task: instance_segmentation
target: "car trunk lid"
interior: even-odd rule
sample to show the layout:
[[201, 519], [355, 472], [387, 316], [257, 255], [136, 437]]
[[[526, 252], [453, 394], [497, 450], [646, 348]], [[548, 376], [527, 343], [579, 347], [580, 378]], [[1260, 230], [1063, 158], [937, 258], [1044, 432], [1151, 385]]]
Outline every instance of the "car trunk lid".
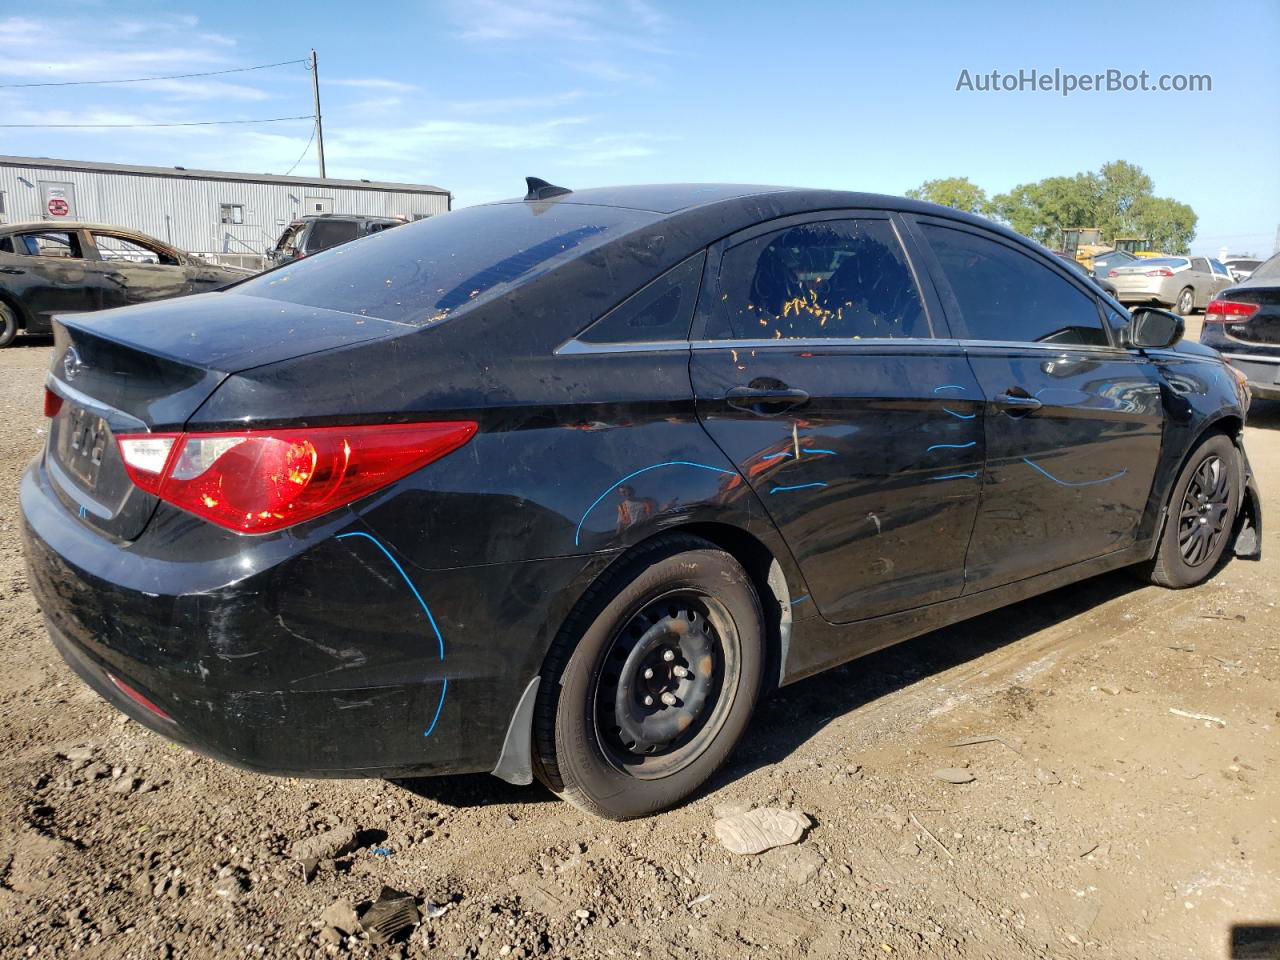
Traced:
[[[1229, 339], [1244, 343], [1269, 346], [1280, 346], [1280, 287], [1273, 286], [1255, 287], [1241, 286], [1226, 290], [1219, 296], [1223, 300], [1239, 303], [1257, 304], [1258, 310], [1248, 317], [1228, 316], [1222, 325], [1224, 333]], [[1206, 322], [1210, 322], [1210, 318], [1206, 316]]]
[[55, 318], [55, 351], [47, 385], [62, 401], [51, 422], [45, 463], [60, 499], [83, 522], [118, 540], [132, 540], [141, 534], [159, 501], [133, 484], [126, 471], [115, 439], [126, 434], [178, 431], [229, 375], [257, 366], [413, 329], [402, 324], [277, 301], [227, 294], [213, 294], [131, 308]]

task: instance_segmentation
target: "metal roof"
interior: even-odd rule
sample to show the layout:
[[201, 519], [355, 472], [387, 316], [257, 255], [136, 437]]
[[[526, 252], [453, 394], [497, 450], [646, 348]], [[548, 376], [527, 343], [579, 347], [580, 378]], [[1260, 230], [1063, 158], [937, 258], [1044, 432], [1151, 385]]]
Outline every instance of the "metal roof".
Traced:
[[370, 190], [450, 195], [450, 191], [431, 185], [361, 180], [290, 176], [191, 169], [180, 167], [164, 167], [65, 160], [44, 157], [0, 156], [0, 166], [34, 167], [55, 170], [75, 170], [89, 172], [116, 173], [191, 179], [283, 184], [302, 186], [331, 186]]

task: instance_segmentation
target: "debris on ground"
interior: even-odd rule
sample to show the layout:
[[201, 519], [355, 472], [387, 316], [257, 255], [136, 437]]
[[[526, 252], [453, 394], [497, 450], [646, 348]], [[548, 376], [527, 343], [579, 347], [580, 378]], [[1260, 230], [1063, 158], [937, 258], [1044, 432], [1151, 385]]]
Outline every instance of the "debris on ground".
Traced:
[[761, 808], [718, 819], [714, 826], [715, 835], [726, 849], [738, 855], [754, 855], [776, 847], [797, 843], [812, 824], [810, 819], [803, 813], [773, 808]]
[[957, 768], [941, 768], [934, 771], [932, 775], [934, 779], [953, 784], [965, 784], [970, 783], [976, 780], [975, 775], [969, 770]]
[[1219, 718], [1211, 715], [1195, 713], [1181, 710], [1176, 708], [1169, 708], [1170, 713], [1181, 717], [1203, 721], [1224, 727], [1227, 725], [1225, 720]]
[[386, 943], [420, 923], [420, 917], [415, 898], [408, 894], [395, 890], [388, 886], [383, 886], [376, 900], [359, 918], [361, 928], [373, 943]]
[[355, 849], [357, 836], [356, 828], [340, 826], [315, 836], [295, 842], [290, 849], [290, 857], [302, 865], [304, 882], [310, 882], [321, 861], [334, 860]]
[[359, 919], [351, 902], [343, 898], [335, 901], [324, 910], [320, 917], [320, 922], [326, 927], [331, 927], [347, 935], [353, 935], [361, 929]]

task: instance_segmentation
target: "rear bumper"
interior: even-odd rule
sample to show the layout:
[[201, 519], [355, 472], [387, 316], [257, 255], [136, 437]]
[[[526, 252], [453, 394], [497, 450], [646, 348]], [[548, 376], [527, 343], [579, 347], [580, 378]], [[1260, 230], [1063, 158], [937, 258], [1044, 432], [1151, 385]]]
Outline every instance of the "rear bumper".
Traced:
[[1230, 341], [1224, 344], [1211, 344], [1221, 351], [1225, 360], [1247, 376], [1251, 392], [1254, 396], [1269, 399], [1280, 399], [1280, 356], [1251, 355], [1236, 352], [1231, 349], [1232, 345]]
[[[496, 765], [510, 719], [525, 686], [537, 673], [561, 608], [596, 561], [583, 557], [428, 572], [400, 563], [350, 513], [275, 537], [235, 537], [181, 515], [155, 518], [141, 538], [130, 543], [112, 542], [79, 521], [52, 493], [40, 459], [21, 480], [22, 533], [31, 589], [46, 618], [52, 642], [75, 671], [108, 701], [151, 730], [226, 762], [262, 773], [326, 777], [418, 776], [488, 771]], [[166, 720], [127, 695], [119, 682], [168, 715]]]

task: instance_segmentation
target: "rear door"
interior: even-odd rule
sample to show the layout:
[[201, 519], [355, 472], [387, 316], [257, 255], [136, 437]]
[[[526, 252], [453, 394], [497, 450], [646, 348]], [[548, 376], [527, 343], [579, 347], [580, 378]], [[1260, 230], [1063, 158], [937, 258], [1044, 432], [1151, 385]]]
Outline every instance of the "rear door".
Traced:
[[191, 292], [191, 284], [176, 253], [142, 237], [115, 231], [91, 230], [90, 234], [105, 276], [110, 284], [106, 306], [120, 306], [180, 296]]
[[706, 429], [748, 480], [793, 551], [821, 614], [831, 621], [852, 621], [957, 596], [963, 588], [965, 554], [977, 506], [983, 458], [982, 395], [959, 345], [951, 340], [929, 287], [921, 287], [893, 216], [880, 211], [853, 211], [780, 220], [737, 235], [711, 250], [690, 358], [698, 414]]
[[986, 400], [985, 432], [986, 460], [982, 499], [967, 560], [966, 593], [986, 589], [1120, 550], [1134, 543], [1152, 486], [1161, 444], [1163, 417], [1156, 370], [1139, 353], [1122, 348], [1102, 320], [1099, 302], [1089, 288], [1045, 257], [991, 232], [945, 219], [914, 218], [915, 229], [931, 250], [930, 260], [952, 330], [961, 338]]
[[31, 332], [48, 332], [53, 314], [91, 311], [103, 308], [106, 294], [106, 282], [93, 261], [84, 256], [84, 237], [79, 229], [51, 229], [25, 232], [6, 238], [5, 251], [0, 253], [0, 278], [21, 302], [32, 322]]

